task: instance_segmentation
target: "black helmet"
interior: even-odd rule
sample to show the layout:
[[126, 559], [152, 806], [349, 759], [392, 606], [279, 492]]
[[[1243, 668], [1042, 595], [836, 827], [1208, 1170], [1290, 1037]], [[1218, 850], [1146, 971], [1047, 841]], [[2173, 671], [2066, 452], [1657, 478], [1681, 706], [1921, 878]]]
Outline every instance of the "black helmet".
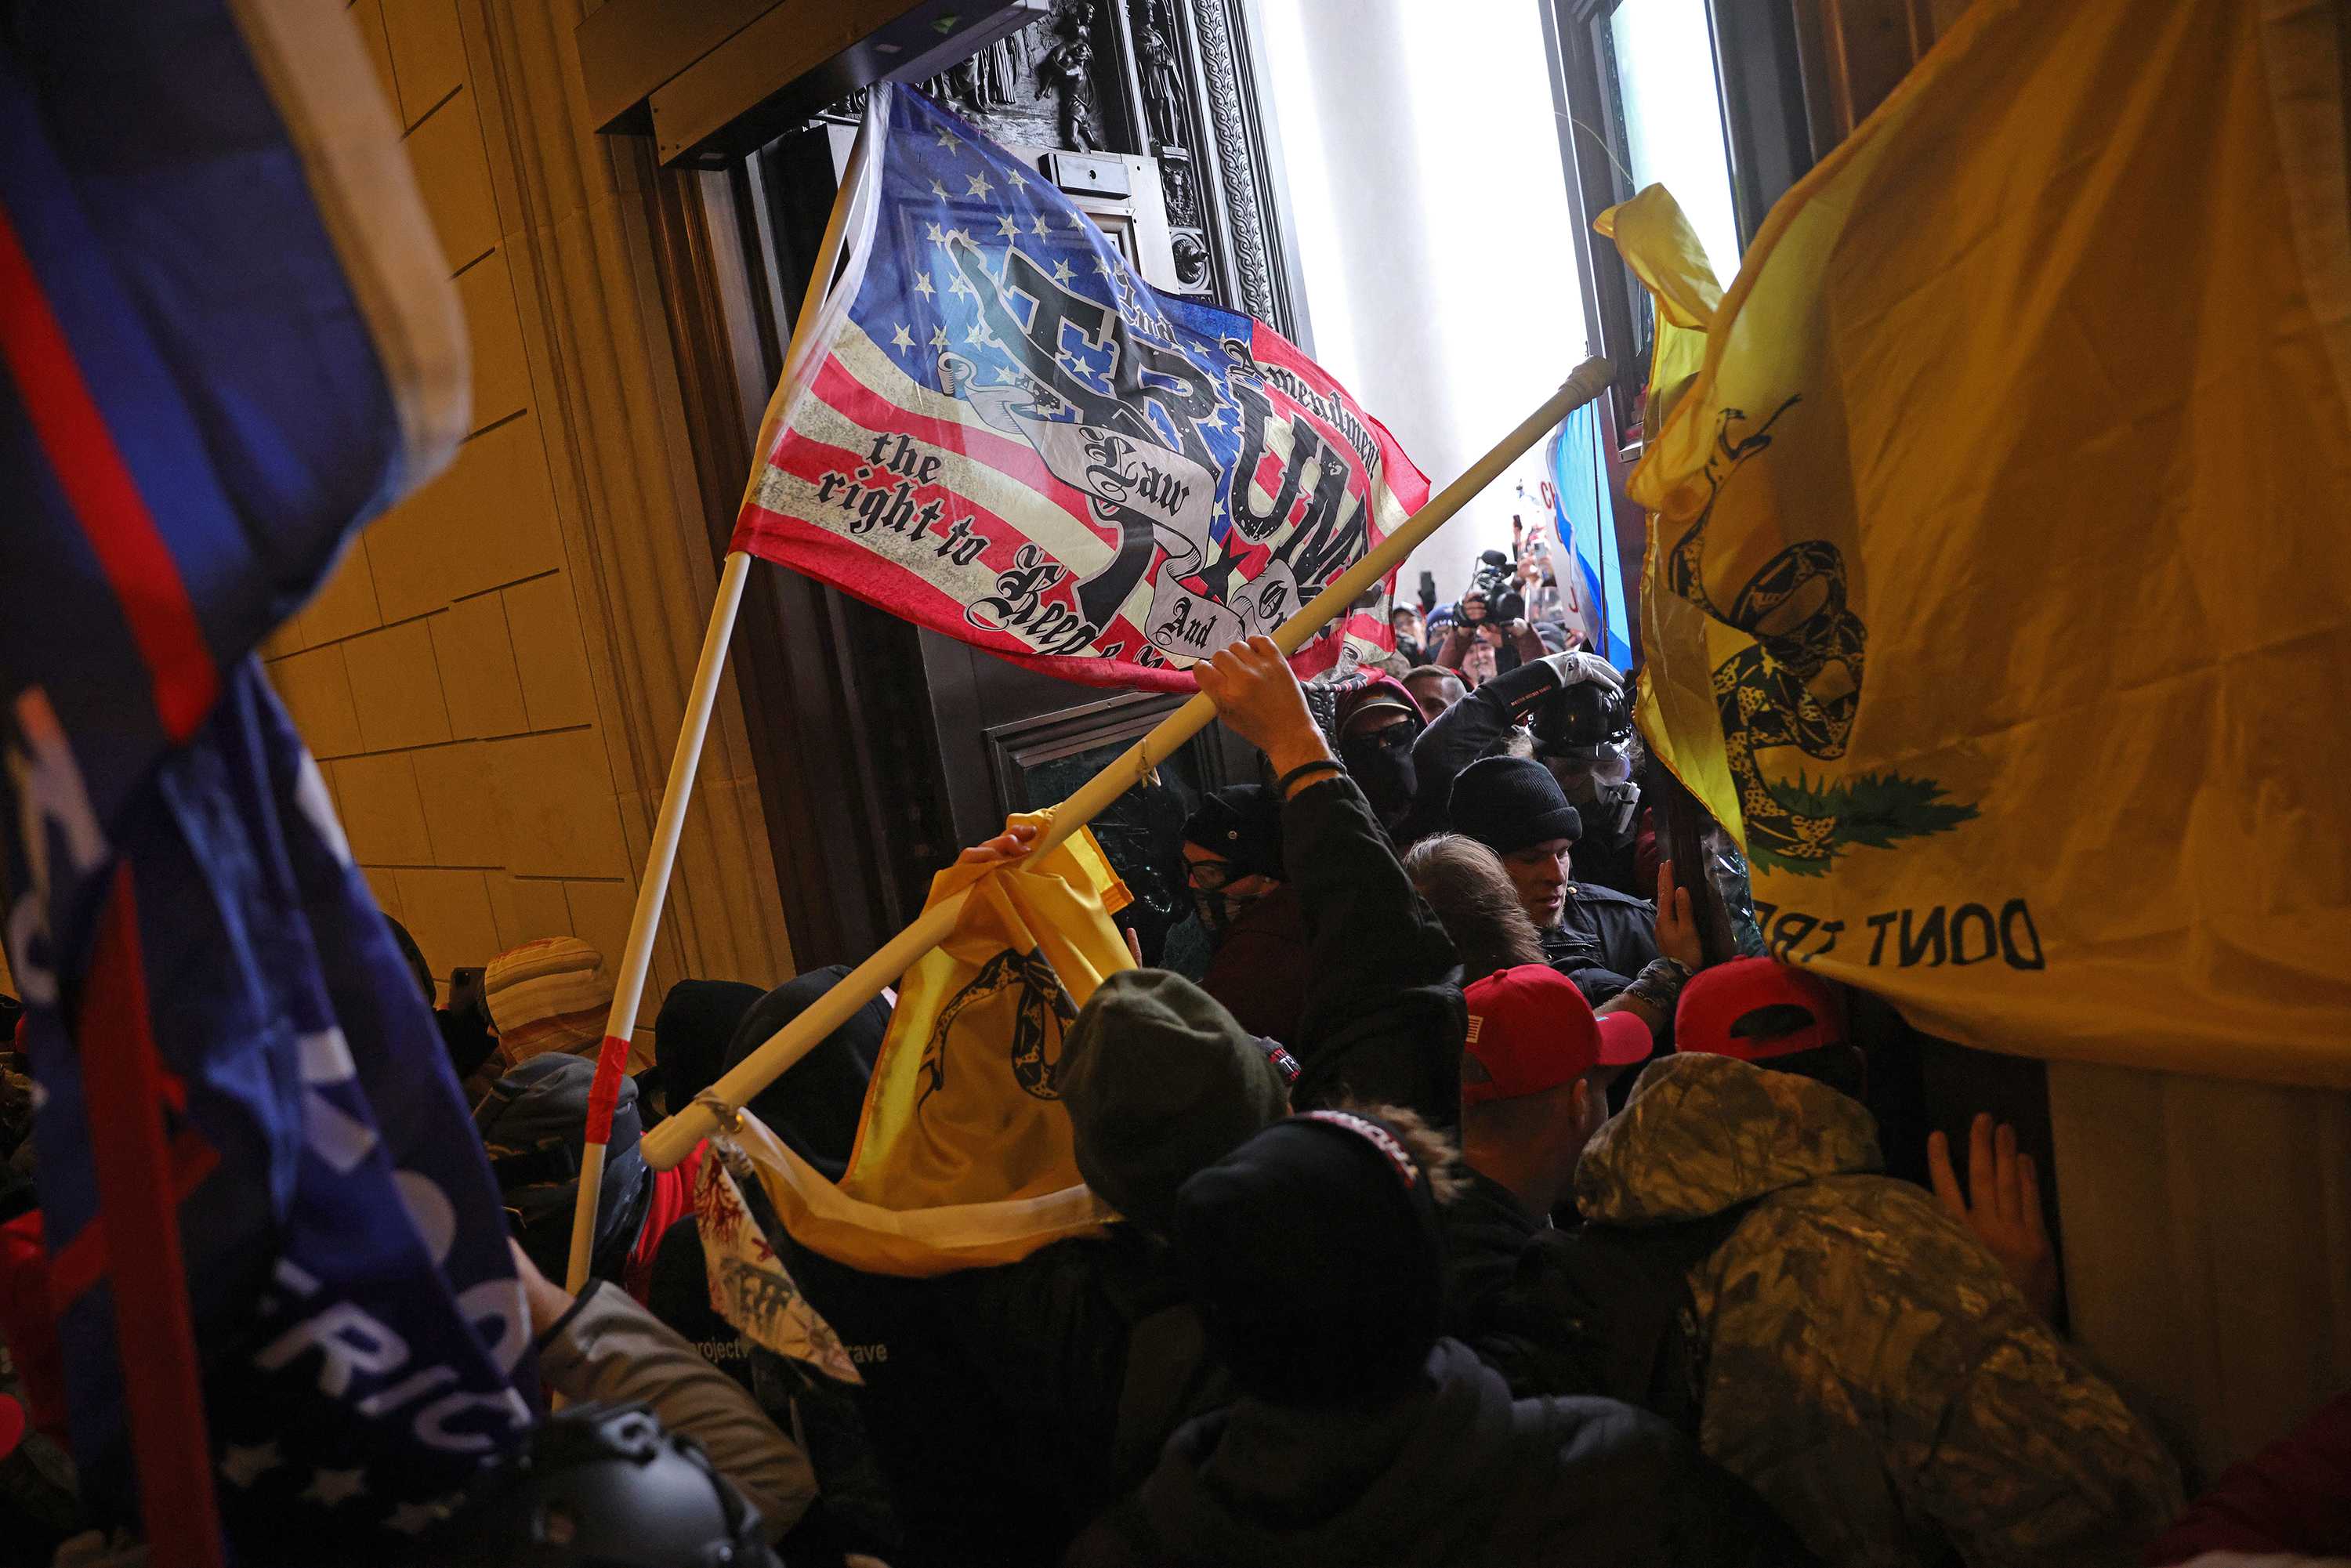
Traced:
[[1631, 696], [1599, 682], [1586, 680], [1554, 690], [1541, 700], [1532, 716], [1532, 729], [1539, 756], [1592, 755], [1601, 747], [1628, 737], [1634, 726]]
[[459, 1568], [779, 1568], [762, 1539], [758, 1512], [719, 1474], [691, 1437], [665, 1431], [645, 1406], [591, 1404], [574, 1406], [540, 1423], [518, 1453], [485, 1472], [468, 1490], [468, 1500], [444, 1528], [428, 1537], [419, 1561]]

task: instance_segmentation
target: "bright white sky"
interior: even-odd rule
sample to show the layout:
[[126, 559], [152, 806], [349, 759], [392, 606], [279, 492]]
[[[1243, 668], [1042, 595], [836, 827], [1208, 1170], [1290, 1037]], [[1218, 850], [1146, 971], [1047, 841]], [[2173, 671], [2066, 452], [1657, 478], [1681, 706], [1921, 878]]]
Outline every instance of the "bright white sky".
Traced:
[[[1584, 356], [1586, 337], [1539, 15], [1534, 0], [1259, 0], [1274, 101], [1269, 111], [1280, 142], [1316, 358], [1348, 387], [1441, 488], [1540, 402]], [[1419, 552], [1397, 583], [1409, 598], [1423, 567], [1435, 570], [1439, 599], [1458, 598], [1479, 549], [1508, 547], [1512, 511], [1523, 510], [1530, 528], [1546, 521], [1514, 501], [1515, 475], [1507, 476]], [[1541, 449], [1525, 470], [1533, 489]]]
[[1738, 267], [1737, 227], [1714, 74], [1706, 0], [1626, 0], [1610, 17], [1631, 154], [1631, 171], [1637, 187], [1661, 182], [1675, 197], [1705, 246], [1719, 281], [1728, 286]]

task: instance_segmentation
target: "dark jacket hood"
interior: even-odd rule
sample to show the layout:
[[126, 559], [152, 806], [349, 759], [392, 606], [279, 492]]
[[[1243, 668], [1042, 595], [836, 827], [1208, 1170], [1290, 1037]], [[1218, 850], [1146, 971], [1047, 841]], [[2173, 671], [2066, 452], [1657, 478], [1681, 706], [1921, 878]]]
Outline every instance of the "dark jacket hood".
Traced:
[[1252, 1398], [1183, 1427], [1120, 1521], [1098, 1524], [1068, 1560], [1077, 1566], [1150, 1562], [1238, 1568], [1409, 1568], [1571, 1561], [1615, 1564], [1802, 1564], [1804, 1552], [1750, 1492], [1698, 1457], [1697, 1450], [1658, 1419], [1608, 1399], [1512, 1400], [1503, 1380], [1458, 1341], [1441, 1339], [1430, 1352], [1423, 1390], [1386, 1405], [1325, 1409], [1275, 1406]]
[[1448, 1561], [1468, 1542], [1494, 1529], [1490, 1499], [1496, 1459], [1511, 1447], [1511, 1399], [1506, 1385], [1456, 1341], [1444, 1340], [1429, 1354], [1427, 1389], [1381, 1408], [1299, 1409], [1249, 1399], [1180, 1430], [1142, 1492], [1166, 1556], [1178, 1560], [1286, 1568], [1305, 1564], [1395, 1562], [1399, 1542], [1416, 1542], [1415, 1561]]

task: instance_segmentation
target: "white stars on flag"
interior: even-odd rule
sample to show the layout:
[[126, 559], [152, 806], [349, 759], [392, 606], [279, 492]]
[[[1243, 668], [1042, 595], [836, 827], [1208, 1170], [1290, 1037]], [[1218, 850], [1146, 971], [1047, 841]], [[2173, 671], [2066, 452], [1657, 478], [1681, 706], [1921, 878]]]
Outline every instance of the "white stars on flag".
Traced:
[[325, 1506], [332, 1507], [365, 1493], [364, 1471], [359, 1469], [337, 1469], [320, 1468], [313, 1471], [313, 1480], [299, 1495], [303, 1500], [315, 1500]]
[[904, 321], [896, 324], [891, 345], [894, 349], [913, 349], [914, 345], [909, 328]]
[[1037, 236], [1041, 238], [1050, 237], [1050, 230], [1041, 214], [1033, 220], [1032, 226], [1032, 231]]
[[1019, 170], [1015, 169], [1009, 173], [1008, 177], [1012, 187], [1017, 191], [1025, 189], [1027, 182]]
[[1052, 272], [1053, 280], [1057, 283], [1067, 284], [1072, 280], [1074, 273], [1066, 261], [1057, 259], [1053, 264]]
[[993, 187], [984, 172], [973, 174], [967, 177], [968, 195], [985, 198], [989, 194]]
[[951, 131], [943, 129], [937, 138], [937, 145], [953, 152], [959, 150], [960, 143]]
[[932, 330], [928, 341], [931, 347], [944, 348], [948, 346], [948, 338], [944, 327], [935, 327]]
[[932, 242], [942, 242], [945, 236], [938, 224], [934, 221], [925, 225], [925, 237]]
[[434, 1502], [403, 1502], [395, 1507], [384, 1522], [388, 1529], [413, 1537], [449, 1516], [451, 1510], [449, 1504]]
[[917, 273], [913, 287], [916, 293], [925, 298], [930, 298], [935, 295], [935, 289], [926, 273]]
[[977, 299], [978, 296], [977, 288], [958, 271], [951, 279], [948, 290], [950, 296], [959, 295], [968, 295]]
[[1013, 236], [1019, 233], [1019, 225], [1016, 218], [1008, 214], [999, 215], [998, 222], [999, 235], [1007, 237]]
[[937, 198], [943, 201], [949, 200], [949, 193], [942, 183], [937, 179], [934, 179], [929, 182], [931, 190]]
[[260, 1476], [281, 1466], [284, 1460], [277, 1447], [273, 1441], [255, 1445], [228, 1445], [218, 1466], [223, 1474], [232, 1484], [241, 1489], [249, 1489]]

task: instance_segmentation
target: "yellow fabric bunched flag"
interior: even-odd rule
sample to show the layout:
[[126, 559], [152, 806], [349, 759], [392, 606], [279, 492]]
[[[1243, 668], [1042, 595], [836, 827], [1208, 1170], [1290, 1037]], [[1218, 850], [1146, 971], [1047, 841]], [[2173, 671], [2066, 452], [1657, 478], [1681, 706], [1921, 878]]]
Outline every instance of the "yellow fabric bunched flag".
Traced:
[[1654, 304], [1654, 336], [1644, 418], [1648, 428], [1660, 429], [1703, 368], [1708, 326], [1720, 303], [1721, 290], [1696, 231], [1664, 186], [1652, 184], [1631, 200], [1603, 211], [1593, 221], [1595, 231], [1614, 240], [1622, 256], [1650, 294]]
[[[2282, 1082], [2351, 1086], [2351, 850], [2343, 701], [2351, 689], [2351, 243], [2335, 17], [2319, 3], [1978, 0], [1908, 79], [1773, 211], [1708, 325], [1703, 371], [1655, 435], [1628, 487], [1653, 514], [1644, 591], [1642, 726], [1663, 759], [1744, 841], [1771, 950], [1890, 997], [1921, 1027], [1988, 1049]], [[1680, 265], [1671, 253], [1631, 258], [1646, 277]], [[1672, 232], [1618, 219], [1620, 244]]]
[[[1017, 863], [950, 867], [934, 878], [929, 904], [969, 892], [952, 936], [908, 971], [876, 1062], [850, 1165], [836, 1187], [747, 1114], [727, 1142], [747, 1159], [784, 1228], [797, 1243], [865, 1271], [916, 1276], [1017, 1260], [1050, 1241], [1090, 1231], [1115, 1216], [1082, 1185], [1058, 1082], [1062, 1040], [1078, 1010], [1105, 977], [1134, 963], [1112, 917], [1131, 897], [1089, 831], [1050, 852]], [[1043, 826], [1045, 813], [1013, 819]]]

